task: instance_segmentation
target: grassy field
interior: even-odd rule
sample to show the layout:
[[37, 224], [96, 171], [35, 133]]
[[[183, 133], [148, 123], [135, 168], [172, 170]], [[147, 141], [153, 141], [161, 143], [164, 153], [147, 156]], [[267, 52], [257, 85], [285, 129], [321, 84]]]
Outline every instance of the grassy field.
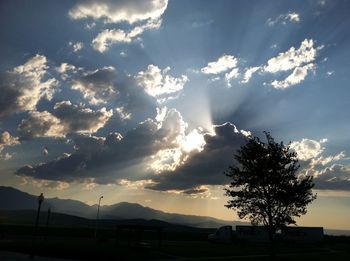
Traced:
[[[120, 240], [118, 246], [116, 243], [113, 230], [103, 230], [99, 231], [99, 240], [96, 240], [92, 237], [94, 230], [90, 228], [57, 227], [49, 229], [47, 237], [45, 228], [40, 228], [35, 250], [36, 254], [46, 256], [88, 260], [112, 260], [112, 259], [123, 260], [202, 260], [270, 260], [267, 256], [268, 252], [268, 246], [264, 245], [260, 245], [244, 244], [237, 242], [225, 245], [207, 243], [206, 236], [210, 230], [176, 231], [164, 231], [162, 237], [163, 238], [161, 248], [158, 247], [157, 235], [153, 233], [144, 233], [142, 236], [143, 245], [136, 245], [132, 234], [130, 242], [127, 239], [130, 234], [121, 235], [124, 240]], [[334, 237], [326, 236], [324, 242], [321, 246], [285, 245], [279, 245], [277, 251], [278, 255], [277, 260], [350, 260], [350, 237]], [[25, 253], [30, 253], [33, 227], [27, 226], [0, 225], [0, 250], [6, 250]]]

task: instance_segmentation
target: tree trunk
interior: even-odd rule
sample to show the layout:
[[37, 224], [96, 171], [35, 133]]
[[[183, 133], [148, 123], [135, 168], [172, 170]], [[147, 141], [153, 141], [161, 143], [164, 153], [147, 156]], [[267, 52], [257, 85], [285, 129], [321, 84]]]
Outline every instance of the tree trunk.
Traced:
[[268, 227], [268, 232], [270, 247], [270, 258], [273, 259], [276, 257], [275, 247], [274, 232], [272, 228], [270, 227]]

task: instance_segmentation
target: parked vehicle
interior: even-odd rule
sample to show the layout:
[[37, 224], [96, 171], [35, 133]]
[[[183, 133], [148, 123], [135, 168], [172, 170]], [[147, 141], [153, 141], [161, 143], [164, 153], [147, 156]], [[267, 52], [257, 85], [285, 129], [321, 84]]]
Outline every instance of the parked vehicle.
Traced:
[[211, 234], [208, 235], [208, 240], [209, 242], [218, 243], [231, 243], [232, 241], [233, 234], [232, 230], [232, 226], [223, 226], [219, 228], [218, 228], [215, 233]]
[[281, 237], [284, 241], [288, 242], [297, 243], [310, 243], [312, 244], [317, 243], [321, 243], [323, 240], [324, 234], [323, 227], [285, 227], [281, 232]]
[[237, 240], [248, 242], [268, 242], [269, 239], [267, 230], [265, 227], [261, 226], [251, 226], [245, 225], [247, 226], [236, 226], [236, 232]]
[[[245, 226], [236, 226], [236, 231], [232, 230], [232, 226], [223, 226], [217, 229], [215, 233], [208, 235], [208, 241], [215, 243], [229, 243], [233, 241], [233, 237], [238, 242], [265, 243], [269, 241], [269, 238], [267, 230], [264, 226], [251, 226], [247, 225]], [[322, 227], [306, 227], [290, 226], [283, 229], [276, 234], [276, 239], [280, 242], [292, 243], [313, 244], [317, 244], [323, 241], [324, 232]]]

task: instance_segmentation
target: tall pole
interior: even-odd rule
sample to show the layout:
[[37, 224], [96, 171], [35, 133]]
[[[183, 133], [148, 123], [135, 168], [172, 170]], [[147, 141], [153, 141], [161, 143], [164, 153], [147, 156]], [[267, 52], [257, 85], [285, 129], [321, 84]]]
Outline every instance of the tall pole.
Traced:
[[99, 199], [98, 207], [97, 212], [95, 223], [95, 232], [94, 237], [97, 238], [98, 222], [99, 217], [99, 213], [101, 201], [103, 197], [102, 195]]
[[48, 235], [48, 231], [49, 223], [51, 212], [51, 208], [49, 207], [47, 212], [46, 227], [45, 239], [46, 239]]
[[30, 256], [30, 258], [34, 258], [35, 254], [35, 248], [37, 233], [39, 218], [40, 213], [41, 205], [44, 200], [44, 198], [43, 193], [41, 193], [38, 198], [38, 208], [37, 210], [35, 223], [34, 232], [32, 240], [32, 248]]

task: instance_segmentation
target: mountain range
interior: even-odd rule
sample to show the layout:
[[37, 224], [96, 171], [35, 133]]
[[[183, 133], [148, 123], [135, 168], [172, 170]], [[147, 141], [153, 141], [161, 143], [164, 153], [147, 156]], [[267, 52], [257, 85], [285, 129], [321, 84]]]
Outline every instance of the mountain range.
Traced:
[[[111, 205], [105, 205], [100, 208], [100, 220], [103, 225], [107, 227], [117, 224], [132, 224], [159, 225], [165, 227], [172, 227], [176, 229], [204, 228], [217, 228], [224, 225], [230, 225], [234, 227], [237, 225], [250, 225], [246, 222], [222, 220], [206, 216], [186, 215], [173, 213], [169, 213], [143, 206], [135, 203], [121, 202]], [[38, 204], [38, 197], [11, 187], [0, 186], [0, 223], [32, 224], [35, 217]], [[42, 205], [42, 212], [46, 212], [49, 207], [52, 209], [52, 219], [56, 225], [83, 226], [94, 226], [96, 217], [97, 205], [90, 206], [78, 200], [54, 198], [46, 198]], [[325, 229], [325, 233], [331, 235], [345, 235], [350, 236], [350, 230], [343, 230]], [[41, 215], [41, 219], [45, 221], [46, 215]]]
[[[233, 225], [248, 224], [244, 222], [222, 220], [211, 217], [203, 216], [177, 214], [175, 213], [169, 213], [143, 206], [135, 203], [121, 202], [111, 205], [105, 205], [100, 207], [100, 218], [107, 220], [137, 220], [141, 219], [146, 220], [157, 220], [169, 223], [194, 227], [209, 228], [216, 228], [225, 225]], [[25, 221], [25, 217], [34, 210], [36, 210], [38, 205], [37, 200], [37, 196], [32, 195], [11, 187], [0, 186], [0, 210], [2, 214], [13, 220], [20, 220]], [[42, 211], [46, 212], [49, 207], [55, 214], [59, 213], [74, 216], [72, 219], [75, 224], [83, 221], [78, 218], [93, 219], [96, 217], [97, 205], [88, 205], [80, 201], [68, 199], [52, 198], [46, 198], [42, 205]], [[22, 215], [22, 219], [18, 218]]]

